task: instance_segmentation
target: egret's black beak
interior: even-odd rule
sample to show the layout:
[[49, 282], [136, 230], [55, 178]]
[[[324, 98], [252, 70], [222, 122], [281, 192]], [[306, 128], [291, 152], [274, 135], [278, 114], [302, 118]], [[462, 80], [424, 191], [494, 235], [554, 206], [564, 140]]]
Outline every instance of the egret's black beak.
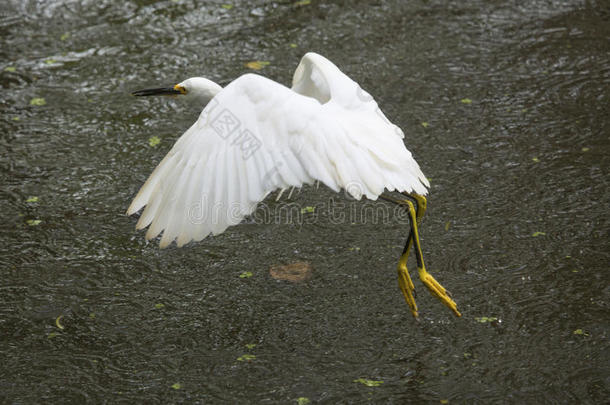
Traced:
[[157, 96], [161, 95], [168, 96], [175, 96], [187, 93], [183, 87], [177, 85], [173, 87], [145, 89], [132, 92], [131, 94], [138, 97], [143, 96]]

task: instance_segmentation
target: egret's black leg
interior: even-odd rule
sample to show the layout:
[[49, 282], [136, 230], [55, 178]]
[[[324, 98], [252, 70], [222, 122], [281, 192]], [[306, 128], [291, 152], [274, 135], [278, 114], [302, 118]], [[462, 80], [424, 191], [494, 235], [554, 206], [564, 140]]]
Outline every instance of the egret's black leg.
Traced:
[[[417, 319], [418, 316], [417, 307], [415, 300], [415, 288], [407, 268], [407, 263], [413, 239], [413, 234], [410, 227], [409, 229], [409, 233], [402, 253], [399, 260], [397, 267], [398, 281], [399, 287], [404, 297], [406, 302], [409, 306], [413, 316]], [[379, 196], [385, 200], [400, 205], [405, 205], [407, 200], [397, 199], [385, 193], [384, 193]]]
[[418, 225], [425, 212], [427, 204], [425, 197], [417, 194], [402, 194], [407, 198], [403, 200], [394, 198], [385, 194], [380, 195], [384, 199], [401, 205], [405, 205], [409, 216], [410, 230], [404, 249], [398, 264], [399, 285], [414, 316], [418, 318], [417, 307], [414, 298], [414, 287], [408, 272], [406, 265], [411, 246], [414, 245], [419, 276], [426, 287], [458, 316], [461, 316], [456, 304], [451, 298], [448, 292], [426, 271], [423, 259], [423, 255], [420, 244], [418, 232]]

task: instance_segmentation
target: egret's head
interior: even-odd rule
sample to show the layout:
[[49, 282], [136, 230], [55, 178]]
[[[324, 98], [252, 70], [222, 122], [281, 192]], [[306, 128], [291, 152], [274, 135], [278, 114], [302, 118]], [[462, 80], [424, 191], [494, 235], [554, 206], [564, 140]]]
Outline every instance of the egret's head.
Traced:
[[210, 80], [199, 77], [193, 77], [195, 78], [190, 78], [172, 87], [157, 88], [134, 91], [131, 95], [138, 96], [147, 96], [160, 95], [177, 97], [177, 98], [185, 100], [194, 104], [196, 103], [204, 107], [218, 92], [222, 91], [222, 87]]

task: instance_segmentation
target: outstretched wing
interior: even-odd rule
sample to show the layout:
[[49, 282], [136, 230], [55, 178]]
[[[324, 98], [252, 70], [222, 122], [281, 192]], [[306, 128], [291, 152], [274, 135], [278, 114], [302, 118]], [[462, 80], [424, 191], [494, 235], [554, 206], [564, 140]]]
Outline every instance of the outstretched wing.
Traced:
[[[355, 194], [348, 190], [355, 198], [360, 198], [357, 192], [359, 188], [369, 199], [374, 199], [386, 188], [390, 190], [407, 191], [414, 191], [420, 194], [426, 194], [429, 183], [403, 142], [404, 134], [400, 128], [390, 122], [378, 106], [374, 98], [323, 56], [310, 52], [303, 57], [294, 74], [292, 90], [297, 93], [317, 100], [321, 106], [322, 115], [341, 127], [339, 137], [346, 136], [351, 144], [355, 144], [357, 150], [368, 152], [352, 156], [352, 163], [360, 168], [360, 177], [352, 176], [349, 184], [355, 187]], [[365, 175], [369, 169], [377, 181]], [[340, 183], [341, 187], [346, 188], [345, 183]]]
[[198, 120], [184, 133], [146, 181], [126, 212], [129, 216], [146, 206], [137, 224], [138, 230], [149, 226], [146, 238], [151, 239], [164, 232], [159, 246], [166, 247], [175, 239], [179, 247], [192, 240], [200, 241], [210, 234], [219, 234], [253, 212], [259, 202], [274, 189], [298, 186], [319, 180], [335, 191], [344, 188], [358, 200], [363, 195], [374, 200], [384, 189], [425, 193], [427, 181], [404, 145], [395, 127], [370, 108], [370, 103], [356, 103], [351, 107], [334, 101], [334, 92], [330, 90], [329, 100], [323, 104], [315, 98], [301, 94], [260, 76], [248, 74], [237, 79], [217, 94], [202, 112]]

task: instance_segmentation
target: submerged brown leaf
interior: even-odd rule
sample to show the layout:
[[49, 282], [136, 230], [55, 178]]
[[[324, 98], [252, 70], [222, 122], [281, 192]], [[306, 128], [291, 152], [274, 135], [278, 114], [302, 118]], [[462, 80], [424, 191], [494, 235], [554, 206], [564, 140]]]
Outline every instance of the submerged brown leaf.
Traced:
[[310, 263], [306, 262], [297, 262], [292, 264], [284, 265], [275, 265], [270, 268], [270, 275], [275, 279], [288, 281], [293, 282], [300, 282], [308, 280], [312, 274], [312, 267]]

